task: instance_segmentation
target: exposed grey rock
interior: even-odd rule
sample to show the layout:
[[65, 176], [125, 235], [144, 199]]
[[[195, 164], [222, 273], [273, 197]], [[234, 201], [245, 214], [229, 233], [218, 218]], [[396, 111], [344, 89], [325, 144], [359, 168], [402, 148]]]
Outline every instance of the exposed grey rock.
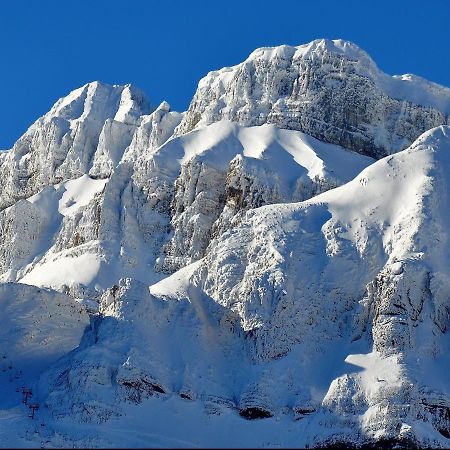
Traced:
[[20, 200], [12, 206], [0, 212], [0, 234], [2, 241], [0, 244], [0, 273], [8, 272], [5, 278], [15, 279], [16, 271], [32, 261], [35, 254], [39, 251], [42, 244], [41, 240], [45, 233], [49, 224], [49, 218], [47, 213], [26, 200]]

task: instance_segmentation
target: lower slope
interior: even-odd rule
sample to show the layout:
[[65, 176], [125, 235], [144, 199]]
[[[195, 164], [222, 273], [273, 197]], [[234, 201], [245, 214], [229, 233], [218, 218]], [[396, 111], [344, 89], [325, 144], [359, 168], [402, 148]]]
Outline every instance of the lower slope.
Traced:
[[[244, 445], [285, 445], [312, 446], [344, 444], [358, 446], [384, 443], [388, 445], [448, 447], [450, 435], [450, 393], [445, 379], [450, 366], [448, 333], [450, 304], [448, 259], [450, 139], [450, 127], [440, 127], [423, 134], [409, 149], [374, 163], [347, 184], [300, 203], [270, 205], [248, 211], [240, 224], [212, 240], [204, 258], [151, 286], [127, 279], [103, 293], [99, 317], [87, 332], [79, 348], [55, 363], [40, 379], [40, 391], [51, 414], [90, 423], [87, 429], [100, 431], [97, 424], [106, 421], [118, 429], [133, 420], [134, 426], [153, 434], [160, 445], [208, 445], [209, 436], [201, 437], [205, 417], [231, 431], [239, 415], [248, 419], [266, 417], [266, 432], [249, 440], [243, 432]], [[175, 432], [167, 439], [158, 434], [159, 419], [137, 420], [137, 411], [159, 411], [171, 419], [186, 412], [183, 402], [189, 402], [200, 418], [183, 436]], [[236, 445], [233, 436], [224, 436], [212, 445]], [[247, 430], [260, 430], [258, 425], [249, 425]]]

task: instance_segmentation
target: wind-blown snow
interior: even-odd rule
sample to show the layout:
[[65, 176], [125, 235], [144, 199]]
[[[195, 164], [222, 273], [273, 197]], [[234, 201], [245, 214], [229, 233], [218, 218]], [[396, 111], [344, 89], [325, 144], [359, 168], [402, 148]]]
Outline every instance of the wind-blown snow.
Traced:
[[57, 211], [64, 216], [73, 214], [86, 205], [93, 199], [96, 194], [101, 193], [108, 179], [93, 179], [86, 174], [79, 178], [67, 181], [63, 183], [52, 186], [26, 199], [31, 203], [46, 211], [52, 211], [53, 208], [52, 201], [55, 195], [53, 191], [55, 191], [59, 198]]
[[59, 254], [53, 259], [48, 259], [26, 274], [20, 281], [22, 283], [39, 286], [45, 286], [59, 288], [64, 285], [70, 285], [77, 284], [90, 285], [98, 275], [102, 260], [97, 254], [85, 253], [78, 256]]
[[177, 159], [181, 165], [190, 161], [193, 157], [201, 155], [203, 161], [219, 168], [226, 169], [229, 162], [238, 154], [248, 157], [262, 160], [276, 173], [287, 180], [296, 180], [299, 176], [300, 167], [306, 169], [307, 176], [311, 179], [317, 178], [325, 179], [328, 174], [343, 182], [351, 179], [374, 160], [334, 145], [324, 143], [301, 132], [280, 129], [273, 125], [265, 125], [254, 127], [242, 127], [225, 119], [209, 126], [172, 140], [158, 150], [155, 156], [167, 159], [167, 167]]

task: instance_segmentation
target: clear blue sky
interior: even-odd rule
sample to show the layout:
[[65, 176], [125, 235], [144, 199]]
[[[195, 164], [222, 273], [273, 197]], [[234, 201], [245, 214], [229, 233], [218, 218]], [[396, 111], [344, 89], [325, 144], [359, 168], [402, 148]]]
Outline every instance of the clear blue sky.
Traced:
[[89, 81], [98, 80], [114, 84], [133, 83], [145, 90], [153, 104], [165, 99], [177, 110], [186, 110], [200, 78], [209, 71], [241, 62], [256, 47], [284, 44], [298, 45], [318, 38], [341, 38], [353, 41], [367, 51], [384, 71], [391, 74], [411, 72], [450, 87], [450, 0], [348, 0], [322, 1], [281, 0], [263, 1], [230, 0], [218, 1], [168, 0], [151, 1], [55, 0], [0, 0], [0, 78], [2, 89], [0, 108], [0, 148], [9, 148], [34, 120], [47, 111], [58, 98]]

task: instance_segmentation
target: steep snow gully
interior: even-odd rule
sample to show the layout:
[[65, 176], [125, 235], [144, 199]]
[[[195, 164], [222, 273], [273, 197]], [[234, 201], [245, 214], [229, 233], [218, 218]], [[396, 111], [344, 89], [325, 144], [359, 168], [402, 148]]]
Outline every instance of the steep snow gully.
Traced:
[[450, 447], [450, 246], [450, 89], [409, 74], [391, 77], [382, 72], [364, 51], [347, 41], [317, 40], [305, 45], [257, 49], [241, 64], [209, 73], [202, 79], [186, 113], [173, 112], [166, 101], [155, 107], [137, 87], [89, 83], [61, 99], [18, 140], [10, 151], [0, 153], [0, 438], [2, 447], [323, 447], [343, 445], [354, 447]]

